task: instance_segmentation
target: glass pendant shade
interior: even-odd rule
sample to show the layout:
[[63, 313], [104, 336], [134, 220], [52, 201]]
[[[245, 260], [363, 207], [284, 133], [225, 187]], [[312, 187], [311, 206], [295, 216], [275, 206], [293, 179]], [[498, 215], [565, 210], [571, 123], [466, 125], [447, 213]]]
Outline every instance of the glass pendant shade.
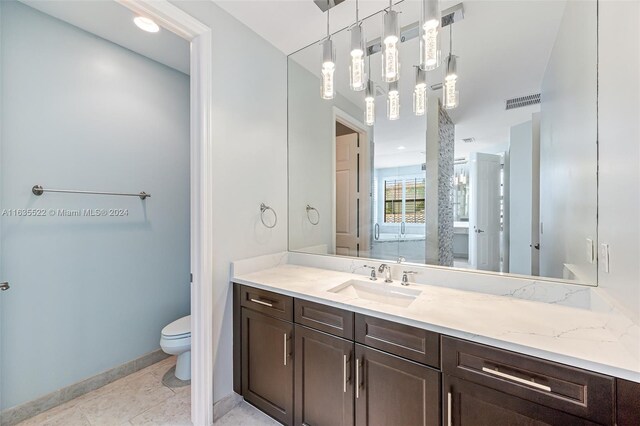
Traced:
[[453, 55], [449, 55], [447, 58], [445, 79], [443, 85], [443, 109], [452, 109], [457, 107], [458, 105], [459, 92], [457, 90], [457, 58]]
[[400, 115], [400, 99], [397, 82], [393, 82], [389, 84], [387, 104], [387, 116], [389, 120], [395, 120], [399, 119]]
[[421, 116], [426, 113], [427, 97], [426, 72], [419, 67], [416, 67], [416, 82], [413, 95], [413, 110], [416, 116]]
[[358, 23], [350, 29], [351, 36], [350, 66], [349, 70], [350, 74], [350, 86], [353, 91], [363, 91], [366, 87], [367, 77], [365, 71], [364, 57], [365, 51], [363, 32], [361, 24]]
[[399, 33], [399, 24], [397, 11], [389, 10], [384, 17], [384, 24], [382, 46], [382, 75], [383, 81], [391, 83], [392, 82], [398, 81], [400, 69], [399, 56], [399, 47], [398, 45], [400, 40]]
[[321, 74], [321, 97], [324, 99], [333, 99], [335, 95], [334, 72], [335, 74], [335, 52], [333, 48], [333, 44], [332, 39], [328, 38], [322, 43], [323, 59]]
[[366, 125], [371, 126], [375, 123], [375, 89], [372, 81], [368, 81], [366, 86], [365, 103], [365, 117], [364, 117]]
[[420, 67], [424, 70], [432, 70], [440, 66], [441, 59], [440, 37], [441, 19], [441, 14], [439, 4], [439, 0], [423, 0], [422, 16], [420, 24]]

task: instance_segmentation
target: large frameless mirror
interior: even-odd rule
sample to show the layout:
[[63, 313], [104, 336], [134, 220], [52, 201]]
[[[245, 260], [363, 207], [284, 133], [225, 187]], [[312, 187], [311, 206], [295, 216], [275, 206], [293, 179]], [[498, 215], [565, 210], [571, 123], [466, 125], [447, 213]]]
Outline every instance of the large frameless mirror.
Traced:
[[[596, 283], [597, 211], [597, 1], [493, 1], [439, 2], [406, 0], [361, 21], [360, 25], [340, 31], [288, 56], [289, 250], [311, 253], [358, 257], [552, 278], [592, 285]], [[348, 0], [334, 8], [353, 8], [355, 21], [355, 1]], [[439, 18], [434, 26], [429, 20], [435, 12]]]

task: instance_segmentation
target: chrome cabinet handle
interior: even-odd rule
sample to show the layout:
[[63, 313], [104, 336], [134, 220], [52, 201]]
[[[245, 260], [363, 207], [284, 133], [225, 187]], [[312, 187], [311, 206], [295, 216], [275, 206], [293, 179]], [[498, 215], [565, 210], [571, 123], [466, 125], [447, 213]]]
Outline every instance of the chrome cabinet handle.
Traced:
[[346, 393], [347, 391], [347, 354], [343, 355], [343, 393]]
[[3, 282], [1, 283], [0, 284], [0, 291], [5, 291], [10, 289], [10, 287], [9, 282]]
[[359, 372], [360, 360], [358, 359], [356, 359], [356, 375], [355, 379], [356, 391], [356, 399], [360, 398], [359, 397], [359, 391], [360, 385]]
[[284, 336], [283, 343], [283, 348], [284, 346], [283, 355], [283, 362], [284, 366], [287, 366], [287, 333], [284, 333], [283, 338]]
[[251, 298], [250, 301], [255, 303], [263, 305], [269, 307], [273, 307], [272, 303], [267, 302], [257, 299]]
[[378, 223], [376, 223], [374, 227], [374, 238], [375, 240], [379, 240], [380, 236], [380, 227]]
[[452, 426], [452, 393], [448, 391], [447, 400], [447, 424], [448, 426]]
[[405, 222], [401, 222], [401, 235], [405, 235], [406, 231], [406, 227]]
[[543, 390], [547, 392], [551, 392], [551, 387], [534, 382], [532, 380], [528, 380], [508, 374], [495, 370], [486, 367], [482, 367], [482, 371], [505, 379], [519, 383], [538, 389]]

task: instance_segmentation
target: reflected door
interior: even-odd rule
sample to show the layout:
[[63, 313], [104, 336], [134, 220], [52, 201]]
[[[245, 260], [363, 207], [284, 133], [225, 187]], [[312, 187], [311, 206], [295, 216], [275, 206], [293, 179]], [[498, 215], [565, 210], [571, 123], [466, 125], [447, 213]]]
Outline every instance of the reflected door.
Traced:
[[358, 256], [359, 246], [358, 218], [359, 214], [358, 185], [358, 132], [336, 137], [336, 254], [347, 256]]
[[473, 269], [496, 271], [500, 271], [500, 181], [501, 159], [499, 155], [473, 152], [470, 157], [470, 195], [469, 226], [469, 262]]

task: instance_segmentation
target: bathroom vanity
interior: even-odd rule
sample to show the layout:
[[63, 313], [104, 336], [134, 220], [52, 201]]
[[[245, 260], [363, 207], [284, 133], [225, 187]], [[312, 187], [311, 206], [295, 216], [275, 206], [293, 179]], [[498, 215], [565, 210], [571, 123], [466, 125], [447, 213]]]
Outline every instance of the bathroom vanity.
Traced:
[[[286, 265], [234, 278], [234, 389], [248, 401], [285, 425], [515, 425], [570, 424], [637, 425], [640, 420], [640, 383], [617, 377], [601, 365], [592, 369], [578, 368], [566, 356], [563, 363], [550, 351], [549, 357], [531, 356], [532, 347], [519, 349], [505, 338], [503, 344], [480, 344], [481, 336], [466, 335], [431, 324], [416, 322], [416, 311], [429, 308], [425, 299], [437, 301], [439, 288], [420, 284], [402, 285], [398, 282], [369, 281], [366, 277], [312, 268]], [[461, 291], [457, 303], [472, 303], [490, 309], [503, 309], [497, 297]], [[450, 323], [462, 322], [452, 300]], [[315, 272], [319, 286], [309, 287], [309, 279]], [[538, 304], [542, 315], [546, 306], [542, 303], [527, 302], [534, 310]], [[526, 317], [530, 312], [524, 307], [520, 313]], [[529, 318], [533, 324], [544, 319]], [[532, 325], [529, 334], [536, 335]], [[542, 345], [536, 349], [550, 350]]]

